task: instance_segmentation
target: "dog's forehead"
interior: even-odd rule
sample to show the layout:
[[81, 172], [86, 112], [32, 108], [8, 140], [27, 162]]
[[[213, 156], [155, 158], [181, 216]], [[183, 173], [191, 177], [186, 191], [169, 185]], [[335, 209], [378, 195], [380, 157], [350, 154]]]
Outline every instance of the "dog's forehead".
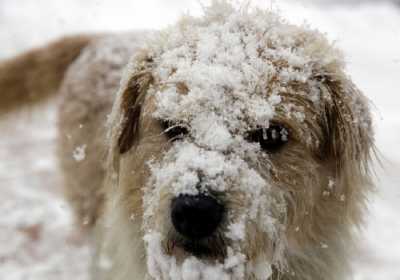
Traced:
[[[230, 139], [235, 135], [244, 135], [253, 129], [264, 128], [275, 122], [283, 123], [297, 132], [298, 138], [316, 148], [324, 136], [324, 122], [327, 118], [327, 108], [335, 104], [341, 104], [344, 95], [348, 95], [348, 104], [355, 104], [357, 94], [345, 80], [343, 57], [326, 39], [321, 33], [303, 26], [299, 27], [288, 24], [274, 14], [267, 12], [242, 14], [234, 11], [217, 17], [197, 19], [190, 18], [177, 25], [150, 38], [146, 47], [139, 55], [134, 56], [124, 80], [128, 85], [130, 77], [145, 72], [151, 74], [151, 86], [146, 92], [153, 105], [151, 110], [146, 110], [154, 118], [188, 125], [195, 134], [202, 135], [211, 131], [220, 133], [218, 137]], [[352, 122], [351, 107], [346, 114]], [[334, 88], [329, 88], [329, 83], [333, 84]]]
[[[192, 123], [197, 121], [200, 115], [204, 122], [206, 119], [213, 118], [224, 123], [231, 128], [237, 130], [241, 125], [247, 128], [256, 127], [267, 127], [271, 121], [277, 120], [295, 122], [300, 126], [307, 118], [317, 118], [322, 112], [323, 106], [319, 98], [314, 100], [309, 96], [309, 92], [303, 89], [307, 87], [307, 90], [313, 90], [306, 85], [292, 87], [287, 85], [284, 87], [279, 87], [280, 91], [270, 92], [263, 94], [258, 94], [254, 92], [239, 92], [235, 94], [231, 90], [199, 92], [197, 88], [193, 90], [181, 82], [162, 89], [153, 89], [151, 94], [148, 95], [148, 111], [151, 111], [156, 118], [172, 120], [181, 123]], [[323, 93], [318, 87], [318, 95], [323, 95]], [[328, 95], [325, 99], [330, 99]]]
[[179, 25], [163, 32], [153, 43], [148, 53], [151, 63], [151, 71], [154, 76], [155, 85], [152, 92], [156, 100], [155, 117], [191, 123], [200, 118], [204, 121], [211, 118], [218, 123], [224, 123], [230, 129], [238, 130], [258, 126], [266, 127], [278, 114], [280, 119], [286, 118], [301, 123], [310, 115], [307, 111], [316, 113], [323, 95], [321, 89], [324, 83], [320, 78], [331, 65], [340, 65], [341, 57], [329, 44], [321, 34], [288, 24], [275, 15], [267, 13], [246, 15], [226, 13], [222, 15], [223, 19], [216, 17], [199, 20], [187, 19]]

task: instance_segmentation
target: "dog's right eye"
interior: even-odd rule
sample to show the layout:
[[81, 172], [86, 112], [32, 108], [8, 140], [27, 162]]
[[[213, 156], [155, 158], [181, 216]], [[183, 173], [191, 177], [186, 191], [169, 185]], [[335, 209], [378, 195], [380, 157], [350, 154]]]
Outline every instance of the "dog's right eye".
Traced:
[[249, 132], [246, 136], [246, 140], [250, 142], [258, 142], [263, 150], [270, 153], [274, 153], [279, 151], [288, 141], [288, 132], [286, 128], [281, 125], [277, 124], [273, 124], [266, 128], [260, 128]]
[[173, 141], [178, 140], [189, 134], [189, 128], [181, 124], [168, 120], [161, 120], [161, 125], [164, 131], [164, 133], [168, 138], [169, 140]]

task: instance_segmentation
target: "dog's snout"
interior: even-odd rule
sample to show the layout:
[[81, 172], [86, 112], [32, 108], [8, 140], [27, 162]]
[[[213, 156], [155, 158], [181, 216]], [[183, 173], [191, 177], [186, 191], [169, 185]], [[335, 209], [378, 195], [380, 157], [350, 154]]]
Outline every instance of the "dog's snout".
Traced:
[[199, 239], [211, 236], [221, 222], [224, 210], [224, 207], [214, 198], [207, 195], [201, 194], [199, 195], [181, 195], [173, 199], [171, 206], [171, 214], [172, 222], [177, 232], [190, 239]]

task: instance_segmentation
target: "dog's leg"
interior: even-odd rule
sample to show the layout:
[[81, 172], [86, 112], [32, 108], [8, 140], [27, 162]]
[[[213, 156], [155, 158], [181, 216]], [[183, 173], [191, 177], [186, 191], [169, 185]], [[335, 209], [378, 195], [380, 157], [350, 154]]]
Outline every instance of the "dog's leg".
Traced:
[[68, 68], [69, 64], [75, 60], [82, 50], [91, 40], [91, 36], [72, 36], [63, 38], [44, 47], [32, 50], [13, 58], [0, 62], [0, 115], [10, 111], [17, 107], [34, 104], [44, 100], [56, 92], [63, 78], [65, 70]]

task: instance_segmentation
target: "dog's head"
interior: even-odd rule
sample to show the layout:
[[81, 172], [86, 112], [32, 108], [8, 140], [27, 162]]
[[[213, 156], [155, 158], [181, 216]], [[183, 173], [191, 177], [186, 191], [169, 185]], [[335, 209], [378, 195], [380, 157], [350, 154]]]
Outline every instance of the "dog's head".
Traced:
[[[145, 247], [149, 274], [155, 279], [185, 279], [185, 272], [198, 279], [265, 279], [273, 273], [293, 273], [297, 265], [312, 266], [307, 260], [318, 257], [320, 263], [330, 259], [329, 254], [343, 251], [352, 225], [359, 224], [369, 182], [368, 167], [372, 145], [371, 123], [367, 101], [344, 73], [341, 56], [320, 33], [287, 24], [275, 15], [264, 12], [239, 12], [229, 8], [219, 13], [209, 11], [204, 19], [186, 19], [177, 26], [159, 35], [146, 50], [135, 56], [126, 73], [111, 116], [110, 129], [112, 182], [110, 187], [127, 223], [132, 216], [136, 225], [140, 224]], [[340, 266], [342, 261], [332, 259], [332, 266]]]

